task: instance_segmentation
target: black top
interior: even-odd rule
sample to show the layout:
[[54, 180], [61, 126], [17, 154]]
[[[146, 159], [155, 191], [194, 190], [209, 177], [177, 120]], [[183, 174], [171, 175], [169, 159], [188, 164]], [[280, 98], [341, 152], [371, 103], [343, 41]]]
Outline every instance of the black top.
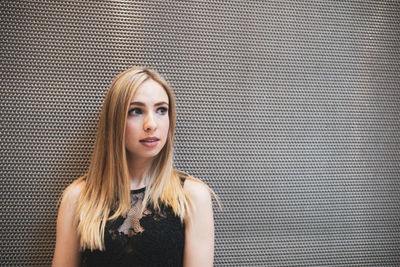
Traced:
[[[183, 254], [185, 234], [184, 225], [178, 216], [174, 214], [172, 208], [168, 206], [162, 205], [160, 212], [157, 212], [149, 205], [142, 214], [139, 215], [144, 194], [145, 188], [135, 190], [131, 190], [131, 208], [125, 218], [121, 216], [115, 220], [107, 222], [104, 235], [105, 247], [105, 251], [93, 250], [95, 251], [86, 250], [82, 252], [82, 266], [92, 267], [127, 266], [137, 267], [158, 266], [171, 266], [175, 267], [183, 265]], [[185, 179], [181, 179], [183, 184]]]

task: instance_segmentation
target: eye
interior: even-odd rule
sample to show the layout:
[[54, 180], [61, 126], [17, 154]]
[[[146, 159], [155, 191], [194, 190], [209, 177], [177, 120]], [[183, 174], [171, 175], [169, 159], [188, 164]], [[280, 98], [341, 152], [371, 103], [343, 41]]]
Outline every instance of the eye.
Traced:
[[133, 108], [128, 111], [128, 115], [140, 115], [142, 113], [141, 109], [137, 108]]
[[166, 114], [168, 112], [168, 108], [164, 107], [161, 107], [157, 109], [157, 112], [162, 115]]

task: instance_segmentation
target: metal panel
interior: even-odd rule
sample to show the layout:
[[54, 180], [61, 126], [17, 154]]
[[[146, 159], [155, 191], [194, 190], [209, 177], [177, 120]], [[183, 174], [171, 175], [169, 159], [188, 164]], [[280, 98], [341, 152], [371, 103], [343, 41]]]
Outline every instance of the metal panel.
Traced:
[[131, 65], [147, 65], [161, 71], [171, 83], [177, 96], [178, 116], [175, 160], [178, 167], [207, 182], [222, 200], [224, 211], [215, 210], [216, 238], [215, 266], [400, 266], [400, 260], [400, 90], [400, 4], [396, 1], [96, 1], [1, 1], [1, 46], [2, 72], [1, 95], [1, 208], [0, 265], [50, 265], [55, 241], [56, 205], [62, 191], [69, 183], [86, 171], [93, 146], [98, 115], [106, 91], [113, 77]]

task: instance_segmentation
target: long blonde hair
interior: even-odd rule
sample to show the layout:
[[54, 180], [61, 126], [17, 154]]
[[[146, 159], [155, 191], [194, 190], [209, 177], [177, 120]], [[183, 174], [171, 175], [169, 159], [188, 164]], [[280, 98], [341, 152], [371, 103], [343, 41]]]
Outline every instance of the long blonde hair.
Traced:
[[160, 203], [171, 206], [176, 215], [182, 219], [188, 214], [191, 203], [189, 196], [184, 192], [179, 176], [179, 172], [173, 168], [173, 146], [176, 115], [174, 95], [168, 83], [156, 72], [148, 68], [134, 67], [119, 74], [112, 83], [106, 96], [99, 121], [97, 137], [88, 173], [73, 182], [77, 184], [84, 181], [78, 204], [76, 216], [77, 222], [77, 230], [80, 237], [80, 244], [81, 250], [88, 249], [92, 250], [96, 249], [104, 250], [104, 233], [106, 222], [127, 214], [130, 207], [130, 186], [125, 145], [125, 133], [126, 121], [130, 102], [136, 90], [144, 81], [151, 79], [163, 86], [169, 98], [169, 131], [166, 143], [160, 152], [153, 160], [149, 175], [146, 179], [146, 189], [142, 207], [151, 204], [156, 210], [160, 210]]

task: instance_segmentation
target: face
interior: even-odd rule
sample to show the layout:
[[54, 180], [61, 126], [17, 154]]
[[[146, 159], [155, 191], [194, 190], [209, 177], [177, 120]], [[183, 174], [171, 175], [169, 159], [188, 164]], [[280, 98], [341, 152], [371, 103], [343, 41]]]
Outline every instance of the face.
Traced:
[[153, 158], [159, 153], [166, 143], [169, 130], [169, 117], [168, 113], [169, 105], [169, 98], [164, 88], [158, 83], [151, 79], [148, 79], [138, 87], [130, 103], [130, 106], [128, 110], [125, 133], [126, 137], [125, 142], [127, 156], [136, 159], [148, 159]]

